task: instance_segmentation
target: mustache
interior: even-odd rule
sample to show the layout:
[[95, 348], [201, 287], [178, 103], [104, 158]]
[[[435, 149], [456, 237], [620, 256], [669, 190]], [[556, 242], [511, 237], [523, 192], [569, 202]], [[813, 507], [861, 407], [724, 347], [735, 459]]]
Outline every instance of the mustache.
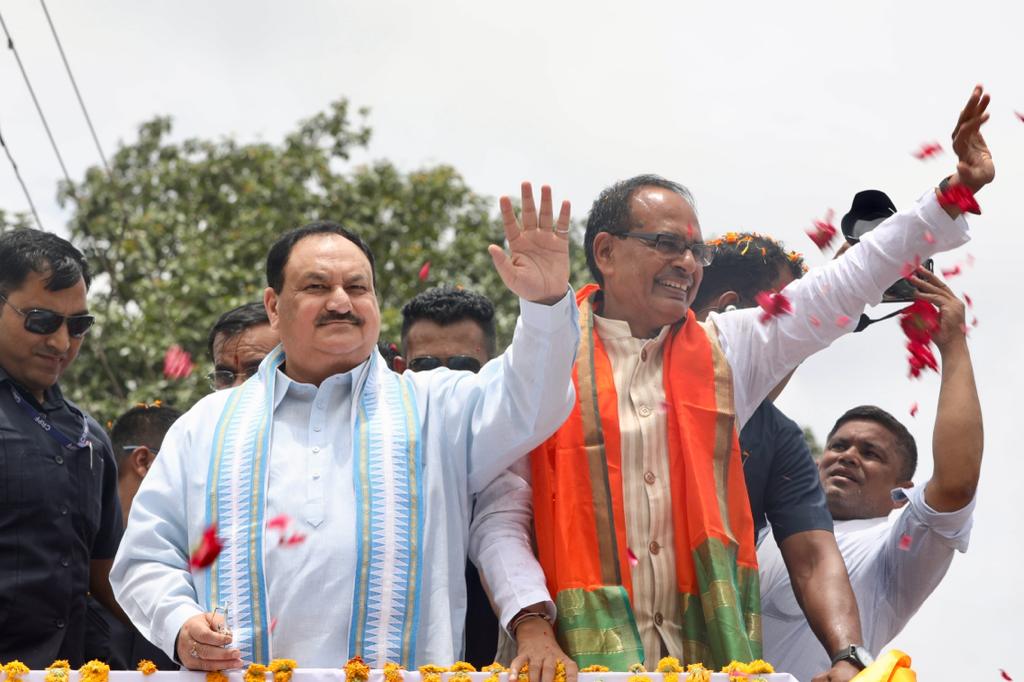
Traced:
[[321, 326], [335, 322], [348, 322], [361, 327], [365, 322], [364, 318], [349, 311], [344, 313], [329, 313], [319, 317], [316, 321], [316, 326]]

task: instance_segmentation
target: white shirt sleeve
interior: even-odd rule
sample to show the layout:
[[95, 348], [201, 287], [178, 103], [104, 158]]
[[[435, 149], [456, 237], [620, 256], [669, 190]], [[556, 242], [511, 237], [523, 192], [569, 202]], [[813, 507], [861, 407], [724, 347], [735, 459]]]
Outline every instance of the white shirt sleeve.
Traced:
[[132, 505], [129, 521], [110, 573], [110, 581], [118, 602], [142, 635], [176, 661], [175, 642], [178, 633], [185, 621], [204, 611], [197, 601], [187, 553], [188, 541], [187, 516], [183, 501], [188, 477], [184, 474], [185, 456], [191, 446], [190, 415], [185, 415], [174, 423], [163, 439], [159, 455], [154, 461]]
[[504, 353], [490, 361], [476, 374], [441, 369], [413, 377], [413, 381], [431, 381], [430, 409], [443, 409], [446, 441], [464, 445], [469, 494], [476, 494], [503, 471], [545, 440], [560, 427], [571, 412], [575, 399], [572, 375], [580, 334], [578, 312], [572, 289], [557, 303], [550, 306], [520, 300], [521, 311], [511, 344]]
[[[969, 240], [967, 222], [962, 216], [953, 221], [938, 203], [935, 193], [931, 190], [910, 209], [895, 214], [866, 235], [842, 256], [790, 283], [782, 292], [792, 303], [792, 314], [775, 317], [765, 323], [760, 322], [761, 309], [751, 308], [708, 316], [717, 329], [724, 353], [732, 368], [738, 429], [743, 426], [760, 403], [784, 376], [810, 355], [829, 346], [833, 341], [854, 328], [865, 305], [878, 305], [885, 290], [900, 278], [904, 265], [962, 245]], [[850, 321], [842, 326], [836, 321], [845, 316]]]
[[529, 482], [529, 458], [524, 458], [503, 472], [477, 496], [470, 532], [469, 557], [478, 568], [485, 588], [502, 627], [507, 629], [509, 622], [522, 609], [537, 603], [544, 603], [549, 616], [556, 617], [555, 606], [547, 589], [545, 575], [532, 547], [532, 489]]
[[896, 619], [904, 623], [916, 612], [945, 576], [955, 551], [966, 552], [973, 523], [974, 498], [962, 509], [946, 513], [935, 511], [925, 501], [926, 485], [895, 492], [909, 501], [907, 506], [891, 528], [883, 552], [880, 584], [884, 587], [883, 593]]

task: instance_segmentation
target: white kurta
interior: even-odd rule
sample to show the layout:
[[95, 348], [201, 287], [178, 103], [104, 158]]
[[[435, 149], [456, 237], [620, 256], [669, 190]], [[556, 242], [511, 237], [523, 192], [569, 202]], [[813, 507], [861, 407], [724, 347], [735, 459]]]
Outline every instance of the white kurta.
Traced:
[[[952, 561], [955, 551], [966, 552], [970, 538], [975, 500], [956, 512], [941, 513], [929, 507], [924, 498], [925, 486], [893, 491], [909, 501], [907, 506], [884, 517], [835, 522], [835, 538], [846, 565], [859, 608], [864, 645], [875, 657], [900, 632], [943, 579]], [[769, 535], [758, 550], [761, 579], [764, 658], [803, 682], [830, 668], [830, 658], [808, 624], [793, 592], [788, 572], [774, 538]]]
[[[853, 329], [865, 305], [880, 303], [884, 290], [900, 278], [903, 264], [963, 245], [968, 239], [966, 219], [949, 219], [932, 191], [913, 207], [890, 217], [842, 256], [790, 283], [783, 291], [792, 303], [793, 313], [761, 323], [759, 307], [709, 315], [732, 371], [737, 431], [742, 428], [768, 393], [799, 363]], [[622, 321], [598, 320], [595, 326], [609, 355], [619, 400], [623, 477], [628, 540], [637, 558], [633, 571], [635, 617], [643, 640], [648, 665], [654, 665], [663, 654], [682, 657], [681, 624], [673, 620], [678, 612], [673, 553], [660, 550], [673, 544], [670, 480], [660, 472], [668, 471], [666, 421], [650, 408], [656, 395], [664, 395], [661, 359], [662, 335], [655, 339], [630, 341]], [[471, 536], [470, 557], [480, 566], [481, 575], [504, 625], [522, 608], [542, 600], [553, 610], [540, 567], [532, 551], [532, 497], [527, 466], [503, 473], [479, 498]], [[507, 562], [493, 567], [485, 558], [500, 547]], [[851, 320], [843, 327], [836, 322], [842, 315]]]
[[[510, 348], [476, 374], [441, 369], [412, 375], [423, 441], [424, 554], [416, 664], [454, 662], [461, 648], [466, 598], [464, 572], [472, 495], [557, 429], [570, 412], [574, 398], [570, 377], [579, 335], [578, 314], [572, 292], [552, 307], [521, 301], [522, 313]], [[287, 534], [301, 533], [307, 539], [294, 545], [275, 545], [276, 534], [268, 535], [264, 555], [269, 617], [276, 622], [271, 638], [271, 656], [296, 659], [302, 667], [336, 667], [356, 653], [348, 650], [355, 573], [356, 521], [352, 458], [351, 411], [369, 364], [365, 363], [348, 373], [326, 379], [319, 387], [294, 383], [279, 373], [275, 389], [266, 519], [285, 513], [294, 521]], [[208, 570], [189, 571], [187, 558], [204, 531], [208, 474], [214, 430], [231, 391], [220, 391], [204, 398], [172, 426], [133, 504], [126, 531], [110, 575], [116, 597], [141, 633], [173, 657], [176, 634], [187, 619], [204, 611], [196, 595], [205, 593]]]

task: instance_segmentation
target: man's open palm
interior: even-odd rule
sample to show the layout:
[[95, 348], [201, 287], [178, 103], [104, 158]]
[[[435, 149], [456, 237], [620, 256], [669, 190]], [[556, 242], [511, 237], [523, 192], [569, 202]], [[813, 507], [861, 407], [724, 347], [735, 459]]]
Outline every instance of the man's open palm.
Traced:
[[563, 201], [557, 222], [554, 224], [551, 191], [549, 186], [542, 186], [539, 215], [536, 209], [531, 184], [525, 181], [522, 185], [522, 209], [521, 222], [517, 220], [510, 200], [506, 195], [500, 198], [500, 207], [510, 254], [494, 244], [489, 247], [496, 269], [507, 287], [521, 298], [537, 303], [554, 304], [567, 293], [569, 278], [569, 242], [570, 202]]

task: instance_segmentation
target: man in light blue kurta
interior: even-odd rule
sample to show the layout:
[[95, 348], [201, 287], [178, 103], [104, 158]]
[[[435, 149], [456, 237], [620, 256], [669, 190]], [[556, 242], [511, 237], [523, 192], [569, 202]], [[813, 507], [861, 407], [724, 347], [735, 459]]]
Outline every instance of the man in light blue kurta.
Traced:
[[[357, 236], [332, 223], [316, 223], [285, 234], [268, 254], [265, 306], [283, 341], [245, 385], [205, 397], [173, 426], [135, 501], [111, 577], [117, 598], [143, 635], [190, 668], [212, 670], [278, 658], [295, 658], [301, 667], [336, 667], [358, 653], [376, 668], [391, 660], [408, 666], [455, 661], [461, 648], [465, 603], [464, 568], [472, 494], [557, 429], [573, 404], [571, 374], [579, 333], [576, 308], [568, 283], [568, 204], [554, 222], [549, 188], [543, 189], [539, 214], [524, 183], [522, 225], [504, 197], [502, 210], [511, 256], [491, 246], [496, 267], [508, 287], [521, 297], [521, 314], [510, 349], [475, 374], [445, 370], [395, 375], [376, 351], [379, 321], [371, 253]], [[212, 524], [225, 547], [209, 567], [190, 568], [189, 554]], [[222, 632], [223, 618], [210, 612], [227, 607], [230, 634]]]

